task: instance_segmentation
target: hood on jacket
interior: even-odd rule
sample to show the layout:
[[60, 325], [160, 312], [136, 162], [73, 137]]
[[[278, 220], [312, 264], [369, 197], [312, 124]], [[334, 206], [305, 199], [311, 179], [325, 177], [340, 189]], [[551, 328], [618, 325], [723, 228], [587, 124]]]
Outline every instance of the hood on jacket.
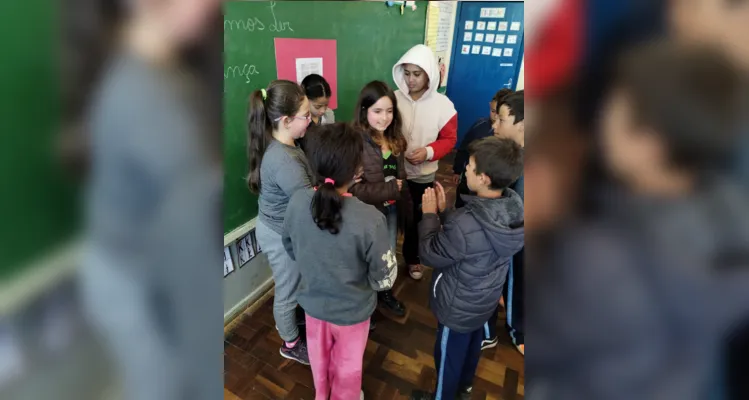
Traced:
[[468, 202], [465, 207], [475, 218], [485, 231], [495, 251], [499, 254], [505, 256], [513, 256], [522, 246], [524, 242], [524, 211], [522, 198], [512, 189], [507, 188], [499, 199], [489, 199], [466, 195], [461, 197]]
[[409, 90], [405, 80], [403, 64], [415, 64], [424, 70], [428, 77], [428, 87], [422, 99], [437, 91], [440, 79], [439, 66], [436, 57], [430, 48], [422, 44], [418, 44], [407, 51], [393, 67], [393, 79], [400, 91], [405, 94], [409, 94]]

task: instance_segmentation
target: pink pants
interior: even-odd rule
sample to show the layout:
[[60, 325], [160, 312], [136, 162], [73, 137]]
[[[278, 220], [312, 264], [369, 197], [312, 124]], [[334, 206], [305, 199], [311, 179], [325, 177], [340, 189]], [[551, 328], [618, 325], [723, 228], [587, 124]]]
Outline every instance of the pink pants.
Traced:
[[316, 400], [351, 400], [360, 398], [364, 354], [369, 332], [370, 320], [351, 326], [340, 326], [316, 319], [307, 314], [306, 319], [307, 343], [308, 353], [312, 371], [316, 394]]

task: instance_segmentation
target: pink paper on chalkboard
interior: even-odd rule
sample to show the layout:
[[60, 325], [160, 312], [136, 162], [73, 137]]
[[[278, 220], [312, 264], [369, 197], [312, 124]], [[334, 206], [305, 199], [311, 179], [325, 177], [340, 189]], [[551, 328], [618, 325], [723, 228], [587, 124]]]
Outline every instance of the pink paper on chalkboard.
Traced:
[[337, 109], [337, 59], [336, 40], [310, 39], [275, 38], [275, 54], [278, 79], [285, 79], [298, 82], [298, 78], [297, 69], [298, 59], [306, 59], [311, 60], [322, 59], [322, 75], [327, 81], [331, 88], [331, 98], [329, 104], [330, 109]]

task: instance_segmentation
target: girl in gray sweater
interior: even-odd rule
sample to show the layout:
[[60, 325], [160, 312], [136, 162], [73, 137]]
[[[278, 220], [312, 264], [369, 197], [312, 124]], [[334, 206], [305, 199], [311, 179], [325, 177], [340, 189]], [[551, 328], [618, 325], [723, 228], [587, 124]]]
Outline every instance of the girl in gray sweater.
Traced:
[[376, 306], [377, 292], [390, 289], [396, 279], [397, 271], [395, 255], [389, 241], [385, 216], [373, 206], [363, 203], [348, 192], [362, 166], [363, 137], [360, 131], [346, 124], [336, 123], [320, 127], [308, 140], [306, 151], [317, 178], [321, 183], [319, 187], [300, 190], [291, 197], [284, 222], [283, 245], [292, 260], [304, 259], [305, 263], [300, 268], [302, 280], [298, 294], [299, 303], [305, 309], [309, 356], [318, 399], [359, 399], [362, 378], [363, 358], [369, 330], [370, 317]]

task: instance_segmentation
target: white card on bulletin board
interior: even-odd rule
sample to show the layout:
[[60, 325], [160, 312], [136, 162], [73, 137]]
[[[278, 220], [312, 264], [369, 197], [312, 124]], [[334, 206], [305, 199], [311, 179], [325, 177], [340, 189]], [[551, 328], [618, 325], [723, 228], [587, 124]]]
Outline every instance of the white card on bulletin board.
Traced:
[[489, 46], [484, 46], [483, 45], [481, 54], [484, 55], [490, 55], [492, 50], [493, 49]]
[[479, 45], [474, 45], [473, 44], [471, 53], [474, 54], [480, 54], [481, 48], [481, 46]]
[[495, 39], [495, 43], [498, 44], [504, 44], [505, 42], [505, 34], [496, 34]]
[[474, 21], [468, 20], [465, 23], [465, 30], [472, 30], [474, 26]]
[[495, 34], [486, 34], [485, 38], [485, 42], [490, 43], [494, 43], [495, 38]]
[[472, 41], [472, 32], [465, 32], [464, 34], [464, 38], [463, 40], [464, 42], [468, 42]]
[[487, 30], [492, 31], [496, 31], [497, 25], [497, 21], [491, 21], [487, 23]]
[[510, 44], [516, 44], [517, 42], [517, 35], [509, 35], [507, 38], [507, 43]]
[[475, 41], [478, 42], [483, 42], [484, 40], [484, 34], [482, 33], [476, 33], [475, 36]]
[[470, 52], [470, 45], [462, 45], [461, 50], [461, 54], [469, 54]]
[[508, 29], [508, 22], [506, 21], [500, 21], [498, 25], [498, 31], [507, 31]]
[[476, 25], [476, 29], [479, 30], [485, 30], [486, 28], [486, 22], [484, 21], [478, 21]]
[[494, 48], [492, 51], [492, 56], [497, 57], [501, 57], [502, 55], [502, 48]]
[[224, 277], [226, 277], [229, 273], [233, 272], [234, 268], [233, 261], [231, 256], [230, 249], [229, 247], [224, 247]]
[[520, 29], [521, 23], [519, 22], [512, 22], [510, 28], [511, 31], [519, 31]]
[[503, 54], [503, 56], [507, 57], [511, 57], [513, 53], [513, 49], [511, 48], [505, 48]]

